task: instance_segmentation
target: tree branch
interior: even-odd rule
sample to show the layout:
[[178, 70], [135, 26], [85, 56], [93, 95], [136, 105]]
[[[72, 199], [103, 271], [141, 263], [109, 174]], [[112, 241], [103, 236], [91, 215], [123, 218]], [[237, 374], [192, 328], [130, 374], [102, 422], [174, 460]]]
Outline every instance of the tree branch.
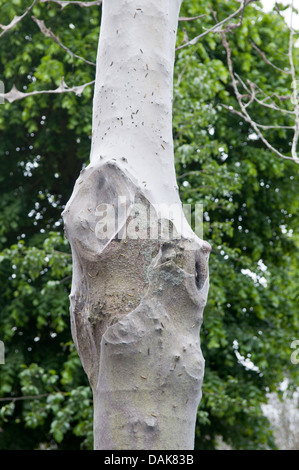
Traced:
[[269, 65], [273, 68], [277, 70], [282, 73], [286, 74], [290, 74], [291, 72], [287, 70], [284, 70], [278, 67], [270, 61], [267, 58], [264, 52], [260, 50], [256, 44], [252, 41], [250, 41], [251, 46], [258, 52], [263, 59], [265, 63]]
[[[222, 42], [227, 54], [227, 59], [228, 67], [232, 82], [233, 89], [241, 111], [237, 111], [231, 107], [224, 106], [232, 112], [236, 114], [246, 121], [254, 130], [257, 135], [267, 147], [277, 155], [283, 159], [292, 160], [296, 163], [299, 163], [299, 159], [296, 154], [297, 143], [298, 141], [298, 136], [296, 132], [297, 126], [299, 127], [299, 122], [297, 122], [297, 116], [296, 119], [295, 132], [293, 140], [292, 148], [292, 156], [287, 156], [283, 154], [278, 150], [270, 144], [263, 134], [260, 129], [265, 129], [269, 128], [256, 123], [251, 117], [248, 112], [245, 104], [243, 103], [242, 96], [239, 91], [238, 87], [238, 83], [236, 79], [236, 74], [234, 73], [230, 47], [228, 42], [226, 38], [225, 32], [222, 32]], [[272, 109], [281, 111], [281, 108], [276, 109], [276, 105], [263, 103], [257, 99], [254, 93], [252, 92], [253, 100], [264, 106], [269, 107]], [[243, 81], [239, 79], [240, 82], [247, 92], [250, 91]], [[251, 90], [254, 85], [251, 81], [249, 83]], [[299, 112], [299, 105], [298, 107], [298, 114]], [[293, 115], [295, 113], [292, 110]], [[293, 151], [294, 147], [296, 151]], [[286, 110], [282, 111], [287, 112]], [[290, 113], [291, 111], [287, 111]]]
[[[220, 28], [225, 24], [227, 23], [231, 20], [239, 15], [242, 15], [247, 5], [258, 0], [241, 0], [241, 6], [233, 13], [227, 17], [223, 20], [219, 22], [212, 27], [191, 40], [177, 47], [176, 50], [179, 50], [190, 45], [194, 45], [202, 38], [208, 34], [212, 32], [220, 32], [224, 31]], [[233, 26], [236, 27], [236, 25]]]
[[[296, 113], [293, 111], [284, 109], [279, 106], [273, 101], [272, 96], [282, 101], [291, 98], [287, 96], [282, 97], [275, 94], [275, 93], [270, 96], [265, 93], [260, 87], [253, 82], [249, 80], [246, 80], [250, 88], [248, 88], [244, 82], [237, 73], [233, 73], [237, 79], [241, 84], [248, 94], [249, 95], [244, 95], [250, 98], [248, 103], [244, 104], [245, 107], [247, 107], [254, 101], [262, 106], [266, 107], [273, 110], [286, 114], [294, 115]], [[257, 90], [266, 97], [261, 101], [257, 96], [256, 90]], [[245, 96], [240, 94], [240, 98], [243, 98]], [[270, 99], [271, 103], [267, 103]]]
[[0, 93], [0, 97], [5, 99], [11, 103], [18, 100], [31, 96], [41, 94], [56, 94], [61, 93], [74, 92], [77, 96], [81, 95], [85, 88], [90, 85], [94, 84], [94, 81], [70, 88], [66, 84], [63, 77], [61, 83], [57, 89], [51, 90], [36, 90], [28, 93], [24, 93], [20, 91], [13, 85], [11, 91], [7, 93]]
[[37, 0], [34, 0], [32, 4], [26, 10], [21, 16], [15, 16], [9, 25], [4, 25], [0, 24], [0, 29], [2, 29], [2, 31], [0, 34], [0, 38], [10, 30], [24, 18], [29, 12], [33, 7], [36, 4]]
[[[29, 400], [38, 399], [39, 399], [47, 397], [51, 395], [55, 394], [55, 392], [51, 392], [53, 393], [47, 393], [36, 395], [21, 396], [15, 397], [8, 397], [0, 398], [0, 402], [9, 401], [19, 401], [31, 399]], [[66, 395], [68, 394], [68, 392], [63, 392], [58, 390], [56, 393], [61, 393], [59, 394]]]
[[179, 20], [180, 22], [185, 21], [191, 21], [199, 19], [206, 16], [206, 14], [203, 14], [198, 16], [192, 17], [179, 17]]
[[89, 61], [82, 57], [72, 52], [68, 47], [61, 43], [61, 42], [58, 36], [55, 36], [51, 29], [46, 27], [44, 21], [38, 19], [33, 16], [32, 17], [32, 18], [38, 26], [40, 30], [45, 36], [50, 38], [54, 40], [58, 45], [71, 55], [71, 56], [83, 61], [88, 64], [93, 66], [97, 65], [93, 62]]
[[297, 150], [299, 135], [299, 110], [298, 89], [296, 75], [293, 57], [294, 30], [293, 27], [294, 0], [292, 0], [291, 7], [290, 35], [289, 42], [289, 50], [288, 54], [290, 65], [292, 79], [293, 85], [293, 99], [295, 118], [295, 128], [294, 137], [292, 143], [292, 148], [291, 150], [293, 159], [299, 163], [299, 159], [297, 156]]
[[[295, 126], [288, 126], [276, 125], [278, 126], [272, 125], [266, 125], [260, 124], [254, 121], [256, 126], [262, 129], [267, 130], [273, 129], [274, 130], [294, 130], [295, 128]], [[222, 103], [221, 106], [233, 113], [237, 115], [243, 119], [245, 119], [243, 113], [235, 109], [231, 106], [226, 105]]]
[[53, 3], [59, 4], [61, 7], [61, 9], [63, 9], [69, 5], [76, 5], [82, 7], [100, 6], [102, 4], [102, 0], [88, 1], [69, 1], [51, 0], [40, 0], [40, 3], [52, 2]]

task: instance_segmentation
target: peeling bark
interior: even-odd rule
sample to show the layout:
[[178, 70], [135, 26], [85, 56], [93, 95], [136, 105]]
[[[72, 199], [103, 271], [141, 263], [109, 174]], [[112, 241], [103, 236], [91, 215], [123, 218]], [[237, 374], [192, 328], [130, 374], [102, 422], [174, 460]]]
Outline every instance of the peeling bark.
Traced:
[[[93, 135], [90, 164], [80, 175], [64, 212], [65, 230], [72, 248], [73, 260], [73, 277], [71, 297], [71, 324], [73, 338], [94, 393], [94, 449], [193, 449], [197, 407], [200, 400], [204, 367], [199, 338], [202, 316], [208, 293], [208, 258], [210, 246], [194, 234], [184, 216], [178, 194], [175, 175], [172, 135], [172, 83], [176, 30], [181, 0], [104, 0], [94, 100]], [[178, 204], [179, 210], [169, 215], [167, 207]], [[116, 219], [106, 217], [112, 207]], [[171, 237], [166, 237], [169, 226]]]

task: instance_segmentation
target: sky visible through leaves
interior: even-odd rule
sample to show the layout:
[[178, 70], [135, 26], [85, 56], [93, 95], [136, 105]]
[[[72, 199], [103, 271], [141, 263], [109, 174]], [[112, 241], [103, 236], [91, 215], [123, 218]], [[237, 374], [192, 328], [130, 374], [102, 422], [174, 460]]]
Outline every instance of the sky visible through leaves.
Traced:
[[[262, 0], [262, 3], [264, 7], [265, 11], [272, 11], [274, 6], [276, 2], [276, 0]], [[293, 25], [295, 29], [299, 29], [299, 14], [294, 14], [293, 17]], [[284, 13], [284, 15], [288, 23], [289, 23], [290, 17], [290, 11], [288, 8]], [[288, 0], [282, 0], [279, 2], [285, 5], [290, 5], [291, 2]], [[296, 2], [294, 2], [294, 6], [296, 9]]]

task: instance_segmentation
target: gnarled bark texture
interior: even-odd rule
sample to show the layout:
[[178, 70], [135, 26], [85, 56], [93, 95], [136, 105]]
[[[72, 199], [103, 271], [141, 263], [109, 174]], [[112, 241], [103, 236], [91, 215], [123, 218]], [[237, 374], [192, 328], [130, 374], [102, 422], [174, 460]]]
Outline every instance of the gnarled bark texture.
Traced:
[[[181, 0], [104, 0], [94, 100], [91, 163], [80, 175], [64, 212], [65, 229], [73, 252], [73, 279], [71, 297], [71, 322], [73, 338], [94, 393], [94, 449], [193, 449], [197, 408], [200, 400], [204, 363], [200, 348], [199, 333], [208, 292], [208, 257], [210, 246], [195, 236], [183, 215], [175, 178], [172, 132], [172, 82], [176, 31]], [[180, 208], [171, 215], [166, 210], [172, 205]], [[165, 236], [165, 230], [169, 225], [172, 236]]]

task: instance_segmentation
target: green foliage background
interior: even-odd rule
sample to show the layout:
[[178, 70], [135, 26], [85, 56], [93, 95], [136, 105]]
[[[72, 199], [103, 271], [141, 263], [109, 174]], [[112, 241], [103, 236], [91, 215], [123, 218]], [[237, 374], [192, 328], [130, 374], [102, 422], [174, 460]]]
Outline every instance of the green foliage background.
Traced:
[[[174, 82], [174, 132], [177, 175], [182, 201], [188, 203], [202, 203], [204, 208], [204, 236], [213, 246], [210, 262], [210, 291], [201, 334], [202, 347], [206, 363], [203, 396], [198, 412], [195, 449], [215, 449], [220, 438], [235, 449], [261, 449], [276, 448], [269, 425], [260, 406], [267, 401], [267, 393], [278, 390], [282, 379], [288, 377], [290, 392], [298, 383], [298, 366], [291, 364], [291, 342], [298, 337], [298, 164], [276, 157], [256, 138], [247, 123], [223, 108], [222, 104], [236, 106], [220, 36], [213, 34], [206, 37], [196, 45], [177, 51]], [[89, 162], [93, 87], [87, 87], [80, 97], [71, 93], [56, 95], [44, 94], [0, 105], [0, 338], [5, 344], [5, 364], [0, 366], [0, 449], [92, 449], [92, 395], [70, 335], [68, 296], [71, 284], [71, 257], [68, 242], [64, 239], [61, 213], [82, 167]], [[8, 92], [14, 83], [21, 91], [52, 89], [59, 85], [63, 76], [70, 87], [94, 80], [95, 68], [69, 55], [52, 40], [43, 36], [29, 15], [0, 40], [0, 77]], [[250, 44], [252, 39], [279, 68], [287, 67], [288, 29], [278, 13], [264, 14], [259, 3], [248, 7], [242, 26], [229, 36], [235, 69], [244, 80], [250, 79], [269, 94], [290, 95], [291, 79], [268, 66]], [[99, 7], [86, 8], [71, 5], [62, 10], [54, 3], [37, 3], [32, 13], [41, 20], [75, 53], [95, 63], [100, 23]], [[235, 1], [217, 0], [184, 0], [181, 16], [206, 15], [202, 20], [180, 23], [177, 44], [187, 35], [190, 39], [214, 23], [210, 4], [221, 20], [240, 5]], [[0, 0], [0, 24], [7, 24], [31, 4], [31, 0]], [[289, 117], [253, 105], [251, 113], [259, 123], [290, 125]], [[286, 130], [266, 132], [275, 147], [289, 153], [291, 134]], [[299, 67], [298, 47], [293, 55]]]

